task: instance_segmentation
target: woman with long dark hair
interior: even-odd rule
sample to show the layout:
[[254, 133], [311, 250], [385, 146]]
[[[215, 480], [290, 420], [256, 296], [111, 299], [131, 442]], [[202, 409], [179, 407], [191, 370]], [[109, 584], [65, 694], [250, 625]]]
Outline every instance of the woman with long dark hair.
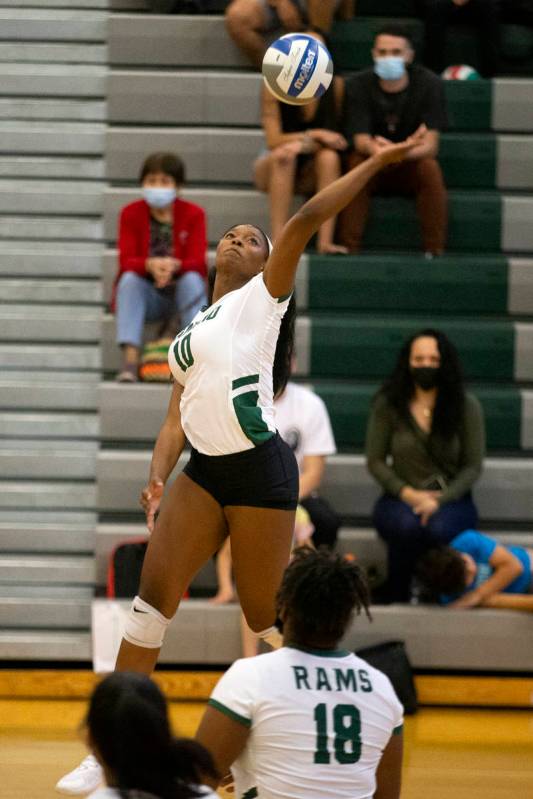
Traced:
[[[419, 141], [420, 136], [399, 144], [385, 146], [375, 155], [319, 192], [288, 221], [272, 249], [266, 236], [256, 225], [242, 224], [230, 228], [218, 243], [212, 304], [181, 331], [169, 349], [169, 362], [175, 381], [166, 418], [155, 443], [148, 484], [141, 497], [151, 535], [143, 567], [139, 595], [133, 599], [117, 661], [116, 670], [152, 673], [168, 626], [188, 585], [201, 566], [230, 538], [237, 592], [249, 627], [274, 648], [282, 640], [276, 622], [275, 596], [290, 554], [299, 486], [298, 469], [293, 452], [276, 431], [273, 402], [274, 389], [282, 385], [290, 366], [290, 335], [284, 348], [278, 344], [281, 323], [289, 308], [298, 264], [308, 242], [325, 220], [338, 213], [375, 174], [391, 163], [402, 161]], [[188, 438], [192, 449], [190, 460], [163, 497], [164, 489]]]
[[481, 406], [473, 395], [465, 391], [462, 373], [456, 349], [444, 333], [433, 329], [425, 329], [412, 336], [401, 349], [395, 368], [375, 397], [367, 429], [366, 452], [368, 469], [386, 493], [377, 501], [374, 511], [374, 525], [388, 547], [388, 569], [387, 598], [393, 601], [407, 601], [410, 596], [410, 584], [416, 560], [428, 547], [447, 543], [462, 530], [477, 527], [477, 512], [470, 492], [481, 471], [485, 448], [484, 422]]
[[216, 799], [216, 794], [201, 784], [204, 777], [216, 779], [217, 773], [211, 756], [201, 745], [192, 740], [175, 738], [171, 732], [166, 700], [156, 684], [147, 676], [134, 673], [114, 673], [103, 680], [95, 689], [91, 698], [85, 726], [88, 744], [93, 753], [92, 758], [101, 765], [107, 789], [103, 787], [92, 794], [93, 799], [177, 799]]

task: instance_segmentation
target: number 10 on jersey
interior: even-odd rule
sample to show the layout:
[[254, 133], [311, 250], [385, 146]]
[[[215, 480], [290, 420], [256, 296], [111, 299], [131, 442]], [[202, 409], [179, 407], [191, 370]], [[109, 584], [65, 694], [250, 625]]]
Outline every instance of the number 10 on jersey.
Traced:
[[[334, 758], [340, 764], [354, 764], [361, 758], [361, 722], [359, 710], [354, 705], [338, 704], [332, 710], [332, 717], [331, 721], [334, 733]], [[316, 726], [316, 749], [314, 757], [314, 764], [331, 764], [331, 754], [328, 749], [328, 707], [324, 702], [314, 707], [314, 718]]]

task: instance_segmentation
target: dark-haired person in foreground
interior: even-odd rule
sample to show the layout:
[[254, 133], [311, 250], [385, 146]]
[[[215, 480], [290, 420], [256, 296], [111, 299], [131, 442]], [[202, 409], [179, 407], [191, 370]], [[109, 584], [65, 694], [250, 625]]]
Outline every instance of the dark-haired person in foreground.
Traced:
[[149, 155], [142, 165], [139, 177], [143, 198], [126, 205], [120, 213], [118, 237], [118, 272], [116, 277], [112, 305], [116, 313], [116, 338], [122, 352], [122, 367], [117, 379], [121, 382], [136, 382], [145, 321], [169, 321], [176, 318], [178, 326], [172, 330], [171, 336], [191, 321], [206, 301], [206, 255], [207, 249], [205, 213], [204, 209], [177, 196], [185, 181], [185, 171], [182, 159], [171, 153], [161, 152]]
[[414, 134], [421, 125], [425, 126], [425, 132], [417, 147], [412, 150], [403, 163], [392, 166], [369, 182], [339, 216], [338, 240], [353, 253], [360, 250], [369, 212], [371, 196], [375, 194], [412, 196], [416, 198], [417, 209], [421, 224], [423, 250], [428, 258], [442, 254], [445, 248], [447, 233], [447, 193], [438, 159], [440, 133], [447, 125], [446, 104], [442, 80], [426, 68], [413, 63], [414, 51], [409, 30], [397, 24], [391, 24], [382, 28], [376, 35], [372, 52], [375, 67], [363, 70], [346, 79], [344, 101], [344, 133], [352, 149], [347, 158], [350, 169], [394, 142], [400, 141]]
[[[402, 708], [387, 677], [351, 652], [339, 647], [354, 617], [364, 609], [368, 616], [368, 587], [359, 567], [325, 550], [306, 549], [295, 550], [293, 562], [286, 569], [277, 598], [277, 613], [283, 624], [283, 647], [276, 652], [236, 661], [220, 680], [212, 694], [196, 737], [212, 754], [219, 773], [226, 774], [230, 767], [235, 781], [235, 796], [242, 797], [309, 799], [396, 799], [400, 796], [402, 751]], [[208, 778], [208, 782], [215, 788], [219, 781]]]
[[416, 572], [423, 594], [426, 598], [454, 608], [489, 607], [533, 611], [532, 576], [533, 550], [514, 545], [504, 546], [491, 537], [474, 530], [466, 530], [451, 540], [450, 545], [429, 550], [418, 562]]
[[[175, 380], [167, 413], [154, 447], [148, 484], [140, 496], [151, 534], [142, 570], [139, 595], [133, 599], [116, 664], [117, 671], [153, 672], [165, 633], [192, 578], [229, 536], [237, 591], [249, 627], [273, 648], [282, 640], [276, 622], [275, 597], [290, 554], [299, 489], [298, 467], [293, 453], [276, 431], [273, 397], [289, 374], [293, 340], [295, 302], [292, 296], [298, 263], [309, 241], [326, 219], [336, 214], [372, 176], [387, 165], [403, 159], [418, 144], [415, 137], [406, 142], [389, 146], [315, 195], [286, 224], [272, 250], [265, 234], [253, 224], [233, 225], [219, 241], [216, 253], [216, 274], [211, 307], [199, 312], [191, 324], [181, 331], [169, 349], [169, 364]], [[191, 458], [162, 498], [165, 486], [184, 448], [186, 437], [191, 445]]]
[[415, 334], [402, 347], [394, 370], [378, 392], [373, 403], [367, 429], [366, 448], [367, 468], [385, 492], [374, 508], [373, 521], [380, 536], [385, 540], [388, 550], [388, 580], [385, 598], [391, 601], [408, 601], [415, 562], [430, 547], [447, 543], [460, 532], [477, 526], [477, 512], [471, 496], [471, 488], [480, 475], [485, 451], [485, 435], [482, 409], [477, 399], [465, 391], [459, 359], [454, 346], [442, 332], [427, 328]]
[[[106, 787], [102, 787], [91, 793], [91, 799], [201, 799], [217, 799], [217, 795], [201, 783], [204, 775], [216, 780], [217, 773], [211, 755], [194, 740], [175, 738], [171, 731], [166, 700], [157, 685], [148, 676], [132, 673], [116, 673], [107, 677], [97, 685], [91, 698], [85, 724], [87, 742], [93, 753], [90, 757], [95, 765], [100, 764]], [[63, 779], [57, 786], [58, 790], [73, 793], [74, 784], [63, 785]]]

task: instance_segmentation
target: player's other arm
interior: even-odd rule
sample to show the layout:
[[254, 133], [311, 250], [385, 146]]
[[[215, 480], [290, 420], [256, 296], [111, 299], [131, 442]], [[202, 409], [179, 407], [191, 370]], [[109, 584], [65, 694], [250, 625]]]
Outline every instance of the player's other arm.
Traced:
[[151, 462], [148, 485], [142, 491], [140, 501], [146, 514], [148, 531], [152, 532], [157, 512], [163, 495], [164, 486], [176, 464], [185, 444], [185, 437], [181, 423], [180, 402], [183, 388], [179, 383], [174, 383], [166, 417], [160, 430], [155, 444]]
[[274, 297], [282, 297], [291, 293], [299, 260], [308, 242], [326, 220], [340, 212], [366, 184], [372, 177], [387, 165], [404, 160], [408, 153], [418, 144], [423, 131], [419, 135], [399, 144], [389, 145], [320, 191], [300, 208], [298, 212], [287, 222], [275, 244], [264, 270], [264, 280], [269, 293]]
[[403, 735], [401, 734], [393, 734], [383, 752], [376, 774], [376, 782], [377, 786], [374, 795], [374, 799], [399, 799], [401, 790], [401, 776], [403, 752]]
[[[212, 706], [208, 705], [199, 726], [195, 739], [210, 752], [214, 760], [217, 770], [222, 778], [227, 775], [231, 766], [244, 749], [250, 732], [250, 726], [231, 717]], [[204, 779], [205, 783], [215, 789], [219, 786], [220, 780], [216, 780], [206, 775]]]

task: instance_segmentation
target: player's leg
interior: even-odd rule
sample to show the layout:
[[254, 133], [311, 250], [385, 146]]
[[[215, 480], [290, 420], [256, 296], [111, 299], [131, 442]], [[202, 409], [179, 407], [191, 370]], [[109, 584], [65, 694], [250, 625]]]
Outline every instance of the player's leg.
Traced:
[[[116, 665], [117, 670], [151, 673], [156, 663], [160, 647], [155, 640], [160, 632], [162, 638], [165, 627], [175, 614], [180, 600], [196, 573], [221, 545], [227, 533], [226, 523], [221, 507], [210, 494], [182, 472], [176, 479], [164, 499], [156, 525], [150, 539], [143, 567], [139, 595], [142, 602], [136, 617], [133, 610], [126, 631], [129, 640], [123, 639]], [[147, 632], [142, 625], [148, 622], [152, 625]]]
[[295, 512], [291, 510], [233, 506], [226, 506], [224, 510], [230, 533], [235, 581], [240, 602], [248, 624], [255, 633], [261, 633], [273, 627], [276, 618], [275, 599], [285, 569], [289, 562], [294, 526]]

